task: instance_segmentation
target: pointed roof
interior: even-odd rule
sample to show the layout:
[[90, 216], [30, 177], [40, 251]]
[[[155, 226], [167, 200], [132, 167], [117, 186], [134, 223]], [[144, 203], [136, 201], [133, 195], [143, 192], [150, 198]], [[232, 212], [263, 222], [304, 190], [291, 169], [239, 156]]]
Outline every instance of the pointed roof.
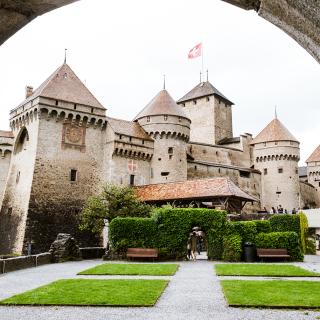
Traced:
[[177, 104], [167, 91], [168, 90], [162, 89], [147, 105], [134, 119], [134, 121], [147, 116], [162, 115], [174, 115], [180, 117], [182, 117], [188, 119], [187, 115], [184, 112], [181, 106], [177, 105]]
[[251, 143], [252, 144], [275, 141], [292, 141], [299, 142], [289, 131], [277, 118], [275, 118], [255, 137]]
[[320, 144], [313, 152], [306, 161], [306, 163], [320, 161]]
[[180, 99], [176, 103], [180, 103], [199, 98], [208, 96], [213, 95], [217, 96], [228, 102], [229, 104], [233, 105], [235, 104], [231, 101], [225, 96], [208, 81], [200, 83], [185, 95]]
[[25, 104], [30, 101], [38, 97], [42, 97], [65, 101], [84, 105], [101, 109], [105, 109], [76, 75], [70, 67], [65, 63], [61, 66], [34, 91], [32, 95], [27, 98], [20, 106]]

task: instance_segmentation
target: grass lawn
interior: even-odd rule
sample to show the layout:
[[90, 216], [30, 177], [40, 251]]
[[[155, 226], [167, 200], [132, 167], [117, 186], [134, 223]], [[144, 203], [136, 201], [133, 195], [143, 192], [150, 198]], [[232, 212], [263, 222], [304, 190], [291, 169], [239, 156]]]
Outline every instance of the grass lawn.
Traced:
[[296, 266], [291, 265], [277, 264], [216, 264], [215, 268], [217, 275], [222, 276], [267, 276], [300, 277], [319, 277], [320, 275], [319, 273], [312, 272]]
[[221, 282], [224, 293], [229, 306], [242, 307], [293, 308], [320, 308], [320, 282], [302, 281], [292, 281], [271, 280], [261, 281], [229, 280], [223, 280]]
[[168, 284], [168, 281], [160, 280], [102, 280], [80, 279], [66, 279], [53, 282], [52, 283], [24, 293], [16, 295], [10, 298], [0, 301], [0, 304], [25, 305], [68, 305], [91, 306], [153, 306]]
[[178, 264], [117, 264], [105, 263], [107, 264], [102, 264], [92, 268], [83, 271], [77, 274], [82, 275], [144, 275], [165, 276], [169, 276], [174, 275], [177, 270], [179, 266]]

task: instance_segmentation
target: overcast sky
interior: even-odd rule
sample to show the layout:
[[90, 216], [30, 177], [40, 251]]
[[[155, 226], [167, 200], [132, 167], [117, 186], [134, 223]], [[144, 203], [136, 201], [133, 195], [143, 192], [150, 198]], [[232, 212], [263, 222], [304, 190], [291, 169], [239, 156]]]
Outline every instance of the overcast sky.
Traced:
[[56, 10], [36, 19], [21, 30], [0, 47], [0, 129], [8, 129], [8, 112], [23, 100], [26, 85], [37, 87], [63, 62], [64, 48], [68, 48], [68, 63], [101, 103], [107, 108], [109, 116], [131, 120], [163, 87], [163, 74], [166, 74], [166, 88], [174, 98], [178, 99], [199, 83], [201, 59], [187, 60], [187, 53], [193, 46], [202, 41], [204, 45], [204, 64], [209, 70], [209, 81], [235, 104], [233, 111], [234, 136], [247, 132], [257, 135], [273, 118], [276, 104], [279, 118], [301, 143], [301, 166], [315, 148], [320, 144], [320, 66], [312, 57], [286, 34], [253, 12], [247, 12], [218, 0], [134, 0], [107, 1], [103, 0], [83, 0]]

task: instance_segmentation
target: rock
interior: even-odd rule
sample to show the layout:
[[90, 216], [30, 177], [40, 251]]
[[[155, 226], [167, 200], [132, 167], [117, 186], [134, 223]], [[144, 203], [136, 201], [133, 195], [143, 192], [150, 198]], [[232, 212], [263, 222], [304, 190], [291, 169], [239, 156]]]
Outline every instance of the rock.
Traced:
[[51, 253], [53, 262], [59, 262], [70, 261], [81, 260], [81, 256], [79, 247], [75, 239], [69, 234], [63, 233], [59, 233], [56, 239], [52, 244], [49, 251]]

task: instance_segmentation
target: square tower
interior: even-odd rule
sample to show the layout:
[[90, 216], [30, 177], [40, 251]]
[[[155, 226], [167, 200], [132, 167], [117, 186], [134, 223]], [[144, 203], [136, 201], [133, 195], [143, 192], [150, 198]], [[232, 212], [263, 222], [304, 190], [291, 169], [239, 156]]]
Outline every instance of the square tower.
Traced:
[[228, 99], [208, 81], [200, 83], [188, 93], [180, 99], [179, 99], [177, 103], [182, 106], [185, 113], [191, 121], [190, 141], [193, 142], [205, 143], [213, 145], [224, 139], [233, 137], [232, 120], [232, 107], [233, 103]]

